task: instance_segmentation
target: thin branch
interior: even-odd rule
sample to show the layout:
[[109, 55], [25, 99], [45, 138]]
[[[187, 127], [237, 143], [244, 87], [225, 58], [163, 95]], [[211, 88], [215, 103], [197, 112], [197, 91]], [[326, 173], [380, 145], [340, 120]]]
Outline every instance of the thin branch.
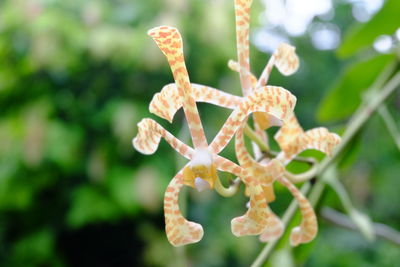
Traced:
[[378, 108], [378, 112], [381, 117], [383, 120], [396, 145], [399, 150], [400, 150], [400, 134], [398, 129], [396, 123], [393, 118], [390, 114], [386, 106], [384, 105], [383, 105]]
[[323, 181], [327, 184], [329, 184], [339, 197], [340, 201], [347, 213], [351, 219], [356, 225], [358, 229], [364, 236], [367, 240], [372, 242], [376, 238], [373, 229], [372, 220], [366, 215], [356, 209], [353, 205], [350, 197], [344, 186], [338, 178], [336, 164], [334, 164], [324, 173], [324, 177]]
[[[321, 211], [321, 216], [327, 221], [336, 225], [347, 229], [352, 230], [358, 231], [357, 225], [347, 216], [333, 209], [328, 207], [324, 207]], [[397, 245], [400, 246], [400, 232], [384, 224], [380, 223], [373, 223], [373, 230], [376, 236], [380, 237]]]
[[[365, 105], [362, 104], [359, 110], [355, 114], [342, 137], [342, 141], [333, 152], [332, 156], [324, 158], [319, 165], [317, 175], [322, 174], [336, 159], [372, 114], [384, 100], [386, 100], [389, 96], [400, 84], [400, 72], [397, 72], [389, 82], [387, 82], [383, 89], [377, 92], [375, 96], [370, 98]], [[263, 262], [267, 259], [273, 249], [279, 240], [273, 240], [264, 247], [251, 266], [256, 267], [261, 266]], [[318, 179], [310, 193], [309, 197], [311, 204], [315, 205], [321, 196], [325, 186], [323, 179]], [[283, 216], [288, 218], [288, 222], [294, 215], [294, 213], [288, 209]]]

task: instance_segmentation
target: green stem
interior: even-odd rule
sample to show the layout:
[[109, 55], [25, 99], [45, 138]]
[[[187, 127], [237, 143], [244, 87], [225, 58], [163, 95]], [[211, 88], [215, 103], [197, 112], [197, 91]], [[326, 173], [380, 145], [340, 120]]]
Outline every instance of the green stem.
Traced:
[[[372, 114], [378, 107], [400, 84], [400, 72], [397, 72], [389, 82], [387, 82], [383, 89], [377, 93], [374, 97], [369, 98], [368, 103], [361, 105], [361, 109], [354, 114], [356, 114], [347, 128], [344, 134], [343, 134], [341, 143], [337, 146], [333, 152], [332, 157], [325, 157], [318, 166], [317, 175], [321, 175], [336, 159]], [[251, 266], [254, 267], [261, 266], [263, 262], [267, 259], [278, 241], [279, 240], [275, 240], [266, 245], [257, 257]], [[311, 203], [315, 206], [323, 192], [325, 185], [324, 179], [318, 179], [310, 193], [309, 198]], [[289, 219], [284, 223], [286, 223], [293, 217], [295, 212], [288, 208], [283, 217]], [[295, 200], [293, 200], [291, 204], [292, 205]]]
[[247, 124], [246, 124], [244, 128], [244, 131], [245, 135], [249, 137], [253, 142], [257, 144], [262, 152], [268, 152], [270, 148], [269, 147], [266, 143], [262, 141], [253, 129]]
[[400, 150], [400, 134], [397, 128], [396, 122], [395, 122], [393, 118], [390, 114], [386, 106], [383, 105], [378, 108], [378, 110], [379, 114], [383, 120], [396, 145], [399, 150]]

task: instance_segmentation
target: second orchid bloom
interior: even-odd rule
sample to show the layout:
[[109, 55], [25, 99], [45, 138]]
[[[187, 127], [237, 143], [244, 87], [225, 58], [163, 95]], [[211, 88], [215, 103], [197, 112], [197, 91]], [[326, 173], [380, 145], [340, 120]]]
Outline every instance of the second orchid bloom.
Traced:
[[[168, 60], [175, 82], [164, 87], [161, 92], [156, 94], [150, 104], [151, 112], [171, 122], [178, 109], [183, 108], [191, 136], [193, 147], [187, 145], [172, 135], [152, 119], [143, 119], [138, 125], [138, 134], [133, 140], [134, 147], [143, 154], [153, 154], [156, 150], [162, 137], [179, 153], [190, 161], [173, 177], [165, 192], [164, 207], [166, 231], [169, 241], [174, 247], [197, 242], [203, 237], [202, 225], [186, 220], [179, 211], [178, 196], [181, 189], [184, 185], [200, 190], [215, 189], [221, 193], [230, 191], [221, 185], [218, 176], [218, 171], [228, 172], [238, 177], [246, 186], [246, 192], [250, 198], [248, 211], [243, 215], [232, 220], [231, 227], [233, 234], [237, 236], [250, 235], [260, 235], [260, 241], [266, 241], [279, 238], [283, 232], [284, 226], [280, 220], [270, 209], [268, 203], [274, 200], [273, 182], [277, 181], [286, 186], [298, 201], [303, 218], [301, 224], [292, 230], [291, 244], [295, 245], [311, 241], [317, 233], [317, 223], [313, 208], [308, 201], [290, 181], [291, 174], [284, 167], [299, 153], [306, 149], [316, 149], [329, 154], [340, 141], [339, 137], [324, 128], [318, 128], [304, 132], [299, 125], [293, 112], [297, 98], [284, 88], [275, 86], [266, 86], [270, 72], [275, 65], [283, 75], [289, 75], [297, 70], [299, 61], [293, 47], [283, 43], [271, 57], [259, 80], [250, 73], [248, 40], [251, 0], [236, 0], [235, 4], [238, 62], [230, 61], [229, 66], [239, 73], [244, 97], [236, 96], [207, 86], [190, 83], [184, 59], [181, 35], [176, 28], [165, 26], [154, 28], [148, 32]], [[282, 126], [275, 137], [282, 150], [275, 158], [265, 158], [260, 162], [256, 161], [245, 148], [244, 133], [248, 117], [253, 113], [255, 132], [261, 141], [268, 142], [265, 130], [272, 126]], [[205, 102], [234, 110], [210, 144], [207, 142], [201, 120], [197, 108], [196, 102]], [[234, 136], [236, 136], [235, 147], [238, 164], [219, 155]], [[260, 155], [259, 149], [255, 147], [255, 155]]]

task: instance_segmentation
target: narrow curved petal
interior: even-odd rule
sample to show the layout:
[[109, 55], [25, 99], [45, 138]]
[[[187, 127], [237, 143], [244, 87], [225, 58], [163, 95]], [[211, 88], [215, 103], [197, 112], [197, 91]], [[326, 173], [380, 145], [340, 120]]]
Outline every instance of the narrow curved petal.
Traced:
[[[228, 63], [228, 67], [232, 70], [236, 72], [240, 73], [240, 67], [239, 63], [233, 60], [229, 60]], [[254, 74], [253, 74], [249, 71], [248, 75], [250, 76], [251, 82], [253, 88], [256, 88], [257, 79]], [[245, 69], [244, 71], [246, 71]]]
[[245, 98], [241, 103], [231, 114], [227, 120], [210, 145], [210, 152], [218, 154], [224, 148], [232, 138], [235, 133], [249, 114], [255, 112], [265, 112], [275, 117], [277, 120], [284, 121], [288, 118], [293, 111], [296, 101], [296, 97], [282, 87], [270, 86], [266, 86], [257, 90]]
[[[281, 126], [280, 122], [275, 119], [275, 117], [271, 116], [266, 113], [260, 112], [256, 112], [253, 114], [255, 122], [258, 128], [262, 131], [263, 131], [273, 126]], [[266, 85], [266, 83], [269, 77], [269, 75], [273, 67], [274, 63], [274, 56], [272, 56], [266, 67], [261, 75], [259, 80], [257, 82], [257, 78], [251, 73], [249, 74], [251, 79], [251, 81], [253, 88], [259, 88]], [[241, 71], [240, 70], [240, 64], [232, 60], [228, 60], [228, 67], [237, 72]]]
[[247, 212], [242, 216], [234, 218], [231, 223], [231, 227], [232, 231], [235, 236], [253, 235], [257, 235], [264, 231], [266, 227], [274, 227], [279, 228], [279, 223], [280, 221], [276, 216], [269, 208], [262, 188], [258, 181], [247, 171], [236, 164], [220, 156], [216, 156], [215, 163], [219, 170], [229, 172], [241, 178], [247, 187], [250, 195], [250, 206]]
[[273, 54], [267, 63], [260, 76], [256, 84], [255, 88], [258, 88], [267, 85], [269, 78], [275, 63], [275, 58], [276, 60], [275, 54]]
[[167, 237], [170, 243], [174, 246], [180, 246], [188, 244], [195, 243], [201, 240], [203, 236], [203, 229], [201, 225], [187, 220], [183, 217], [180, 211], [178, 203], [178, 199], [179, 193], [183, 185], [182, 171], [180, 171], [171, 181], [166, 190], [164, 200], [164, 204], [165, 226]]
[[286, 151], [296, 138], [300, 135], [304, 133], [304, 132], [297, 119], [294, 113], [290, 116], [290, 117], [283, 125], [275, 135], [274, 137], [277, 142], [282, 150]]
[[295, 72], [296, 72], [299, 66], [299, 59], [296, 53], [295, 52], [295, 47], [285, 43], [281, 43], [283, 44], [280, 44], [276, 52], [274, 53], [275, 57], [275, 64], [280, 72], [285, 75], [287, 76], [291, 75]]
[[149, 111], [154, 114], [169, 121], [171, 124], [175, 114], [182, 106], [182, 101], [175, 83], [164, 86], [160, 92], [155, 94], [152, 99], [149, 106]]
[[241, 84], [243, 92], [245, 96], [251, 93], [252, 89], [251, 76], [250, 78], [249, 51], [249, 37], [250, 15], [250, 7], [252, 3], [252, 0], [235, 0], [235, 10], [236, 28], [237, 50], [238, 60], [240, 67], [239, 71]]
[[249, 171], [252, 177], [256, 177], [256, 178], [260, 183], [263, 189], [268, 202], [271, 202], [275, 200], [275, 196], [272, 185], [274, 181], [274, 176], [263, 166], [258, 162], [252, 158], [252, 157], [248, 152], [245, 145], [244, 137], [243, 126], [246, 122], [246, 120], [238, 130], [236, 134], [235, 143], [235, 148], [236, 156], [238, 160], [241, 167]]
[[[150, 111], [160, 117], [172, 122], [173, 118], [175, 114], [182, 106], [182, 102], [179, 96], [179, 93], [176, 84], [169, 84], [164, 86], [160, 93], [155, 94], [150, 104]], [[204, 102], [227, 108], [232, 109], [236, 108], [244, 98], [236, 96], [211, 87], [206, 86], [198, 84], [191, 84], [191, 93], [196, 102]]]
[[182, 103], [184, 111], [189, 127], [194, 147], [197, 148], [207, 148], [207, 142], [199, 115], [195, 101], [191, 94], [191, 87], [189, 78], [184, 59], [182, 39], [180, 33], [176, 28], [167, 26], [162, 26], [151, 29], [148, 33], [153, 39], [167, 58], [173, 74], [175, 82], [177, 85], [178, 90]]
[[150, 154], [154, 153], [157, 149], [162, 136], [178, 153], [191, 160], [194, 150], [188, 146], [175, 137], [163, 128], [158, 123], [151, 119], [146, 118], [141, 120], [138, 124], [138, 132], [137, 136], [133, 140], [133, 145], [135, 149], [144, 154]]
[[261, 234], [260, 233], [259, 240], [262, 242], [267, 242], [278, 239], [281, 237], [284, 231], [285, 227], [284, 223], [283, 223], [276, 215], [271, 217], [269, 221], [267, 226]]
[[272, 70], [275, 65], [282, 74], [288, 76], [296, 72], [299, 66], [299, 61], [298, 57], [295, 52], [295, 47], [284, 43], [282, 43], [272, 55], [263, 71], [258, 80], [255, 88], [258, 88], [267, 84]]
[[296, 246], [302, 243], [307, 243], [313, 240], [318, 232], [318, 228], [317, 219], [313, 208], [309, 202], [297, 188], [287, 179], [283, 176], [280, 176], [276, 179], [285, 186], [291, 193], [296, 199], [299, 204], [299, 206], [302, 216], [302, 220], [300, 225], [292, 229], [290, 237], [290, 242], [292, 246]]
[[338, 135], [334, 133], [330, 133], [326, 128], [318, 127], [307, 131], [297, 136], [278, 156], [285, 164], [295, 157], [298, 154], [305, 150], [310, 149], [315, 149], [320, 151], [330, 156], [334, 148], [339, 144], [341, 139]]

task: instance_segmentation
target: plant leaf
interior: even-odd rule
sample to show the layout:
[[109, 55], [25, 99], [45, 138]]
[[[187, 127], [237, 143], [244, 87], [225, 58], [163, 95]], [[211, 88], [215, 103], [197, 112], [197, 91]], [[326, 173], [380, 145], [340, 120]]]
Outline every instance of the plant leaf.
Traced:
[[377, 36], [384, 34], [393, 34], [396, 29], [400, 27], [399, 11], [400, 9], [400, 1], [396, 0], [387, 0], [382, 8], [371, 20], [364, 24], [356, 24], [351, 27], [347, 33], [341, 46], [337, 52], [340, 57], [346, 57], [350, 56], [355, 53], [359, 50], [369, 45], [374, 41]]
[[328, 91], [318, 108], [317, 115], [317, 119], [322, 122], [333, 121], [345, 119], [354, 112], [361, 102], [362, 92], [370, 86], [385, 67], [387, 65], [394, 59], [394, 55], [379, 55], [372, 58], [370, 58], [364, 61], [358, 62], [346, 68], [335, 83]]

